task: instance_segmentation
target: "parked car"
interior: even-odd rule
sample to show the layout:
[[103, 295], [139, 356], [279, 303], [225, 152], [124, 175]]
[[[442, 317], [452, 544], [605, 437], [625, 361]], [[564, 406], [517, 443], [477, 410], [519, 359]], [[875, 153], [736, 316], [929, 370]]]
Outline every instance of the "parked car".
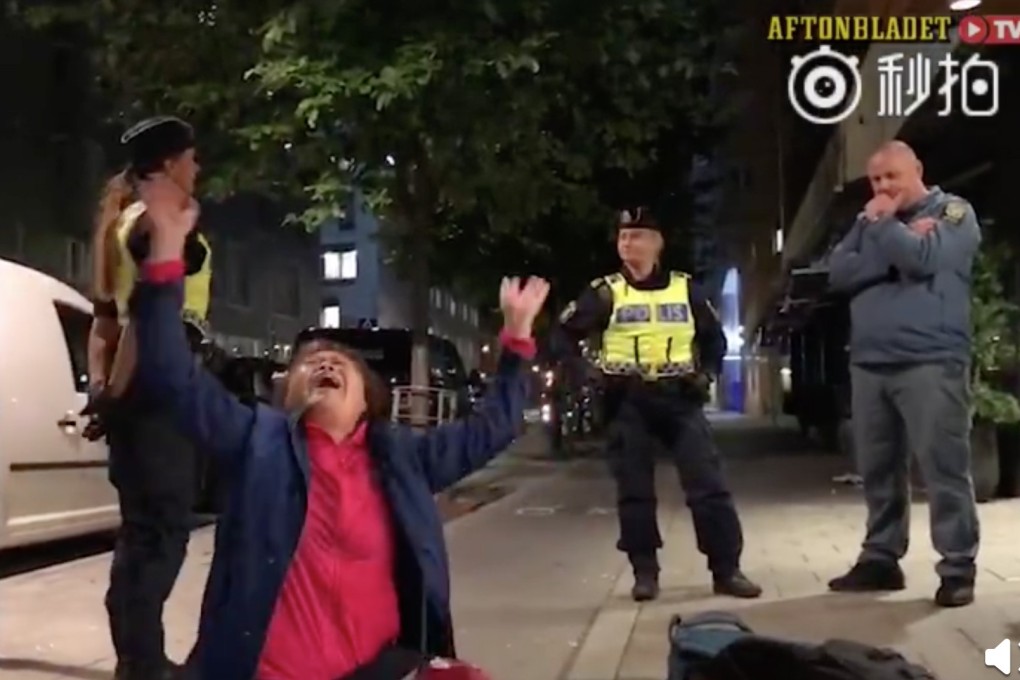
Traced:
[[88, 420], [78, 415], [87, 402], [87, 343], [92, 320], [92, 304], [77, 291], [51, 276], [0, 258], [0, 289], [6, 293], [0, 300], [0, 426], [0, 544], [1, 549], [114, 529], [120, 522], [115, 490], [108, 481], [108, 451], [102, 442], [89, 442], [80, 435]]

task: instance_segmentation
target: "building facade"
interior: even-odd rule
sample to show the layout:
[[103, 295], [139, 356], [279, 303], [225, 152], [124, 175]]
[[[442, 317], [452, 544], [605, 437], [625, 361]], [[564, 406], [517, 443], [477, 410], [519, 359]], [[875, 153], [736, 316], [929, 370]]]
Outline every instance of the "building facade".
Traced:
[[[360, 198], [356, 196], [345, 218], [328, 223], [320, 229], [320, 261], [319, 270], [321, 289], [320, 324], [331, 327], [411, 328], [410, 288], [388, 261], [386, 249], [380, 238], [380, 222]], [[478, 307], [452, 291], [433, 287], [429, 296], [430, 332], [453, 342], [458, 349], [468, 370], [479, 367], [484, 342], [480, 324]]]

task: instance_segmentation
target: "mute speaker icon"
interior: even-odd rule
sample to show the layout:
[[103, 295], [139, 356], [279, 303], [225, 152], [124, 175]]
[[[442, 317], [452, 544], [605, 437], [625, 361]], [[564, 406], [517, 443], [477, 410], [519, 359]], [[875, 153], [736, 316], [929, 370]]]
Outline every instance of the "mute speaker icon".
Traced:
[[985, 650], [985, 666], [997, 668], [1003, 675], [1009, 675], [1012, 669], [1011, 662], [1011, 648], [1012, 644], [1009, 639], [1003, 639], [996, 647]]

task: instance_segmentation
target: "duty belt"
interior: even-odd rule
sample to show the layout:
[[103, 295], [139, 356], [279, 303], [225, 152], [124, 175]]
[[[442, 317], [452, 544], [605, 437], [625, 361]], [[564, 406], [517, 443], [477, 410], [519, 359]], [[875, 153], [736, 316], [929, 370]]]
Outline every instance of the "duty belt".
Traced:
[[679, 377], [687, 376], [696, 372], [693, 363], [686, 363], [670, 362], [653, 366], [654, 365], [646, 363], [620, 362], [600, 362], [600, 368], [605, 375], [634, 376], [640, 377], [644, 380], [654, 380], [662, 378]]
[[182, 313], [182, 318], [184, 323], [192, 327], [201, 334], [202, 338], [206, 340], [209, 338], [210, 328], [208, 321], [191, 310], [184, 310]]

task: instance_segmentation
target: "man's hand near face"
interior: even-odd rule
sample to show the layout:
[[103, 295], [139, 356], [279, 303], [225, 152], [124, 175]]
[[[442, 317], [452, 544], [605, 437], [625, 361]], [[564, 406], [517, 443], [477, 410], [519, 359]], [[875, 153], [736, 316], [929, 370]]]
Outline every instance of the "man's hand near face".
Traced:
[[865, 205], [864, 212], [867, 219], [871, 222], [876, 222], [886, 217], [893, 215], [899, 208], [899, 200], [893, 198], [886, 194], [877, 194]]

